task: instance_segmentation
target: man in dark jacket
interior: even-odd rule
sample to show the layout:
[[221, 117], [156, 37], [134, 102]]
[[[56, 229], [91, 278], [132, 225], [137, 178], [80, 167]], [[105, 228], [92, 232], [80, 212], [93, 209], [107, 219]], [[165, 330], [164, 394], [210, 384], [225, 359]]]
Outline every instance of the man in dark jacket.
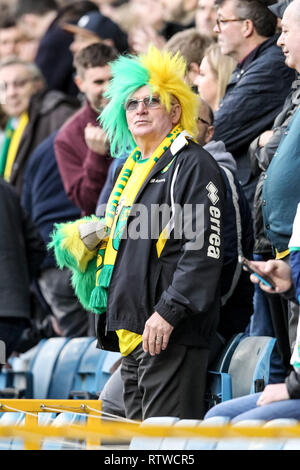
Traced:
[[22, 207], [18, 196], [12, 186], [0, 178], [0, 263], [1, 267], [0, 272], [1, 293], [0, 308], [0, 339], [5, 343], [7, 360], [15, 349], [24, 329], [28, 327], [30, 323], [31, 312], [30, 289], [30, 282], [34, 276], [38, 276], [41, 264], [46, 254], [46, 249], [43, 241], [40, 236], [38, 231], [26, 214]]
[[[80, 211], [66, 196], [57, 165], [54, 152], [54, 141], [57, 131], [42, 142], [28, 159], [25, 170], [21, 201], [23, 206], [38, 229], [46, 245], [49, 243], [54, 224], [74, 220], [80, 217]], [[94, 329], [89, 328], [89, 315], [80, 305], [75, 295], [70, 282], [70, 271], [66, 269], [61, 270], [57, 268], [53, 254], [50, 250], [42, 263], [39, 275], [35, 280], [52, 313], [51, 318], [54, 330], [58, 336], [72, 337], [87, 336], [91, 329], [94, 334]], [[94, 327], [94, 317], [90, 323]]]
[[54, 0], [45, 0], [41, 2], [33, 0], [19, 0], [16, 4], [15, 16], [20, 26], [24, 31], [28, 37], [33, 37], [40, 42], [35, 58], [35, 62], [42, 72], [47, 83], [48, 88], [52, 90], [58, 90], [69, 95], [77, 96], [78, 90], [73, 80], [73, 58], [69, 47], [72, 41], [70, 35], [61, 29], [57, 23], [59, 18], [59, 11], [57, 2]]
[[[279, 328], [276, 334], [279, 340], [282, 335], [284, 343], [289, 343], [289, 355], [290, 365], [294, 367], [285, 379], [284, 383], [268, 385], [260, 396], [245, 397], [239, 401], [228, 402], [228, 406], [224, 404], [208, 413], [208, 417], [214, 414], [223, 414], [240, 419], [249, 419], [300, 418], [298, 403], [288, 399], [299, 399], [299, 326], [299, 306], [288, 291], [292, 284], [292, 279], [289, 274], [289, 263], [292, 268], [294, 284], [297, 291], [297, 299], [299, 303], [299, 235], [300, 231], [299, 216], [299, 190], [297, 185], [299, 170], [299, 101], [290, 120], [286, 124], [286, 129], [283, 133], [276, 154], [267, 170], [262, 195], [265, 204], [263, 204], [263, 217], [266, 233], [277, 259], [266, 261], [254, 261], [254, 266], [262, 276], [269, 276], [273, 282], [275, 289], [265, 288], [262, 283], [259, 283], [261, 289], [271, 295], [285, 293], [285, 297], [288, 301], [288, 313], [285, 317], [285, 327]], [[300, 7], [300, 0], [293, 0], [284, 12], [282, 23], [282, 33], [277, 41], [286, 56], [286, 64], [299, 73], [300, 69], [299, 29]], [[252, 277], [253, 282], [258, 283], [257, 278]]]
[[[287, 132], [290, 123], [299, 106], [300, 98], [300, 82], [299, 75], [292, 84], [289, 94], [286, 99], [282, 109], [274, 121], [272, 129], [266, 131], [256, 138], [251, 144], [249, 148], [249, 153], [253, 175], [260, 172], [254, 198], [254, 232], [255, 236], [254, 255], [254, 259], [259, 260], [266, 260], [274, 257], [272, 245], [265, 232], [263, 217], [263, 207], [267, 204], [262, 195], [266, 172], [278, 148], [280, 142]], [[285, 369], [285, 374], [289, 367], [290, 349], [287, 319], [289, 317], [288, 304], [288, 300], [279, 295], [269, 295], [262, 291], [256, 283], [254, 298], [254, 314], [251, 320], [250, 331], [255, 335], [263, 335], [276, 336], [279, 349]], [[269, 7], [276, 14], [281, 18], [286, 8], [292, 2], [285, 0]], [[271, 370], [277, 371], [279, 365], [271, 363]]]
[[0, 163], [0, 173], [8, 181], [15, 186], [19, 194], [21, 193], [23, 173], [27, 158], [42, 141], [61, 126], [78, 108], [79, 104], [77, 100], [57, 91], [47, 91], [42, 74], [35, 64], [25, 62], [19, 59], [9, 59], [0, 65], [0, 80], [3, 92], [3, 109], [9, 118], [5, 131], [5, 140], [1, 150]]
[[268, 2], [241, 0], [217, 0], [218, 12], [217, 24], [215, 28], [222, 53], [232, 57], [239, 62], [229, 82], [224, 98], [215, 114], [215, 138], [224, 142], [227, 148], [236, 159], [238, 168], [238, 177], [245, 191], [248, 201], [252, 207], [257, 178], [251, 175], [248, 147], [253, 140], [265, 130], [270, 129], [275, 118], [282, 108], [285, 99], [289, 92], [291, 84], [295, 77], [294, 72], [285, 65], [283, 54], [276, 44], [278, 37], [275, 33], [277, 24], [277, 17], [266, 7], [273, 2]]
[[98, 119], [99, 112], [104, 106], [106, 101], [102, 96], [111, 77], [111, 73], [109, 63], [117, 57], [117, 51], [110, 46], [102, 43], [95, 43], [78, 52], [75, 57], [76, 75], [75, 79], [78, 86], [85, 96], [86, 101], [82, 108], [66, 122], [59, 132], [55, 140], [55, 153], [59, 169], [67, 195], [81, 210], [83, 215], [89, 215], [95, 213], [98, 197], [106, 180], [108, 169], [111, 163], [109, 147], [105, 133], [99, 124]]
[[[120, 172], [107, 205], [105, 224], [109, 232], [96, 251], [73, 250], [75, 237], [93, 227], [87, 219], [74, 224], [72, 232], [64, 230], [64, 225], [53, 234], [53, 244], [61, 264], [71, 261], [77, 280], [76, 292], [88, 308], [99, 315], [97, 330], [99, 346], [105, 349], [120, 350], [123, 356], [121, 373], [124, 386], [124, 396], [127, 418], [142, 420], [154, 415], [202, 418], [204, 409], [204, 397], [209, 351], [217, 330], [220, 310], [220, 278], [223, 256], [223, 223], [225, 188], [220, 169], [212, 156], [190, 137], [196, 135], [197, 97], [184, 80], [185, 64], [183, 59], [166, 51], [162, 52], [151, 46], [146, 56], [134, 57], [120, 56], [112, 65], [113, 76], [107, 91], [108, 103], [101, 114], [101, 122], [110, 139], [112, 155], [122, 154], [130, 145], [137, 145]], [[97, 235], [99, 222], [95, 221]]]

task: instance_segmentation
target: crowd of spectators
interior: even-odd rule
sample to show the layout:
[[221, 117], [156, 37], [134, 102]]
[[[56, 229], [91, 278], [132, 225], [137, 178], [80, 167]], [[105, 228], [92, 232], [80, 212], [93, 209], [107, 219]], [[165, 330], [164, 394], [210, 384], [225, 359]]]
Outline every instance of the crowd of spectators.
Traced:
[[[132, 148], [112, 159], [107, 137], [97, 118], [108, 101], [104, 94], [111, 75], [110, 63], [123, 54], [139, 55], [146, 52], [150, 44], [183, 56], [186, 63], [186, 81], [199, 98], [197, 141], [210, 153], [221, 167], [227, 195], [224, 235], [224, 264], [221, 279], [222, 302], [218, 335], [223, 345], [235, 334], [275, 336], [277, 340], [271, 363], [270, 383], [281, 382], [291, 371], [290, 356], [295, 344], [299, 305], [278, 294], [270, 294], [251, 282], [238, 260], [242, 255], [255, 260], [281, 259], [290, 263], [289, 240], [299, 198], [297, 193], [299, 134], [293, 119], [299, 109], [299, 63], [294, 62], [282, 35], [290, 34], [289, 25], [282, 29], [282, 17], [290, 1], [252, 0], [53, 0], [0, 0], [0, 208], [1, 212], [0, 245], [2, 292], [0, 298], [0, 336], [8, 345], [7, 354], [17, 354], [33, 347], [42, 337], [95, 335], [94, 315], [84, 310], [76, 298], [67, 269], [58, 270], [52, 253], [46, 250], [55, 223], [66, 222], [94, 214], [107, 202], [119, 168], [125, 161]], [[299, 0], [292, 0], [296, 7], [300, 18]], [[286, 136], [291, 128], [292, 145]]]

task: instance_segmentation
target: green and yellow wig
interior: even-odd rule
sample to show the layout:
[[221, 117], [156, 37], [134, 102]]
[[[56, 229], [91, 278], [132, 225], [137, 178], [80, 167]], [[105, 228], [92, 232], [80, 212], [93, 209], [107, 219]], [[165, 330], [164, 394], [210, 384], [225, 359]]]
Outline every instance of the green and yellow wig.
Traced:
[[161, 51], [151, 45], [146, 53], [137, 57], [132, 55], [121, 56], [111, 64], [112, 78], [108, 89], [105, 94], [109, 101], [99, 118], [101, 125], [107, 133], [111, 146], [111, 156], [116, 156], [128, 148], [136, 145], [131, 133], [128, 129], [124, 104], [131, 95], [138, 89], [144, 86], [148, 85], [152, 93], [157, 93], [163, 105], [170, 111], [172, 96], [176, 97], [181, 106], [181, 114], [180, 125], [194, 138], [197, 134], [196, 120], [198, 105], [197, 96], [186, 83], [184, 78], [186, 69], [186, 63], [179, 53], [175, 55], [168, 51]]

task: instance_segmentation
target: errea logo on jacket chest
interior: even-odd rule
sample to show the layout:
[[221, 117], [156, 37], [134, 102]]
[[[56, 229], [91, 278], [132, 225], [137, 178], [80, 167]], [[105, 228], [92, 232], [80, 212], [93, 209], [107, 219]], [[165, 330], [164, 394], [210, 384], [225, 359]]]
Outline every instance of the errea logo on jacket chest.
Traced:
[[220, 230], [220, 219], [221, 213], [219, 209], [216, 207], [212, 206], [209, 208], [210, 218], [210, 227], [211, 233], [209, 237], [209, 244], [207, 254], [207, 256], [217, 259], [221, 258], [220, 257], [220, 248], [219, 248], [221, 243]]

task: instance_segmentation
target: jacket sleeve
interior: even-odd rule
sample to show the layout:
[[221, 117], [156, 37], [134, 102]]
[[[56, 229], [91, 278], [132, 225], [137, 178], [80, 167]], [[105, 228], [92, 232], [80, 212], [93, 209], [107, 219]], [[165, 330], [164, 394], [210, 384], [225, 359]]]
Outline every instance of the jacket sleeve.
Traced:
[[69, 142], [69, 138], [64, 134], [59, 133], [55, 140], [55, 153], [60, 172], [67, 195], [74, 204], [81, 209], [84, 215], [89, 215], [95, 212], [98, 198], [106, 180], [108, 171], [111, 161], [108, 155], [100, 155], [87, 149], [85, 155], [81, 155], [82, 148], [76, 148], [75, 144]]
[[295, 369], [290, 372], [290, 373], [286, 379], [285, 382], [287, 386], [288, 392], [291, 399], [299, 399], [300, 397], [300, 370], [298, 373]]
[[39, 275], [41, 266], [43, 261], [46, 256], [47, 252], [45, 244], [41, 236], [39, 231], [25, 210], [21, 207], [21, 213], [23, 229], [28, 265], [30, 279], [32, 280]]
[[[228, 86], [228, 90], [220, 105], [219, 109], [215, 114], [215, 130], [214, 139], [223, 141], [226, 145], [227, 150], [235, 154], [247, 149], [250, 143], [265, 130], [271, 129], [274, 119], [281, 110], [283, 106], [285, 98], [289, 91], [289, 74], [283, 70], [284, 64], [279, 63], [276, 73], [266, 64], [258, 69], [257, 67], [252, 67], [234, 84]], [[278, 83], [278, 87], [274, 85], [274, 81]]]
[[174, 187], [174, 202], [183, 210], [182, 225], [181, 255], [178, 261], [171, 284], [163, 293], [155, 308], [158, 313], [174, 327], [188, 315], [207, 313], [213, 305], [215, 305], [220, 294], [220, 285], [219, 281], [222, 267], [223, 253], [223, 225], [222, 220], [224, 208], [225, 188], [219, 168], [210, 155], [201, 162], [201, 152], [206, 152], [199, 147], [199, 157], [192, 162], [187, 159], [178, 160], [179, 168]]

